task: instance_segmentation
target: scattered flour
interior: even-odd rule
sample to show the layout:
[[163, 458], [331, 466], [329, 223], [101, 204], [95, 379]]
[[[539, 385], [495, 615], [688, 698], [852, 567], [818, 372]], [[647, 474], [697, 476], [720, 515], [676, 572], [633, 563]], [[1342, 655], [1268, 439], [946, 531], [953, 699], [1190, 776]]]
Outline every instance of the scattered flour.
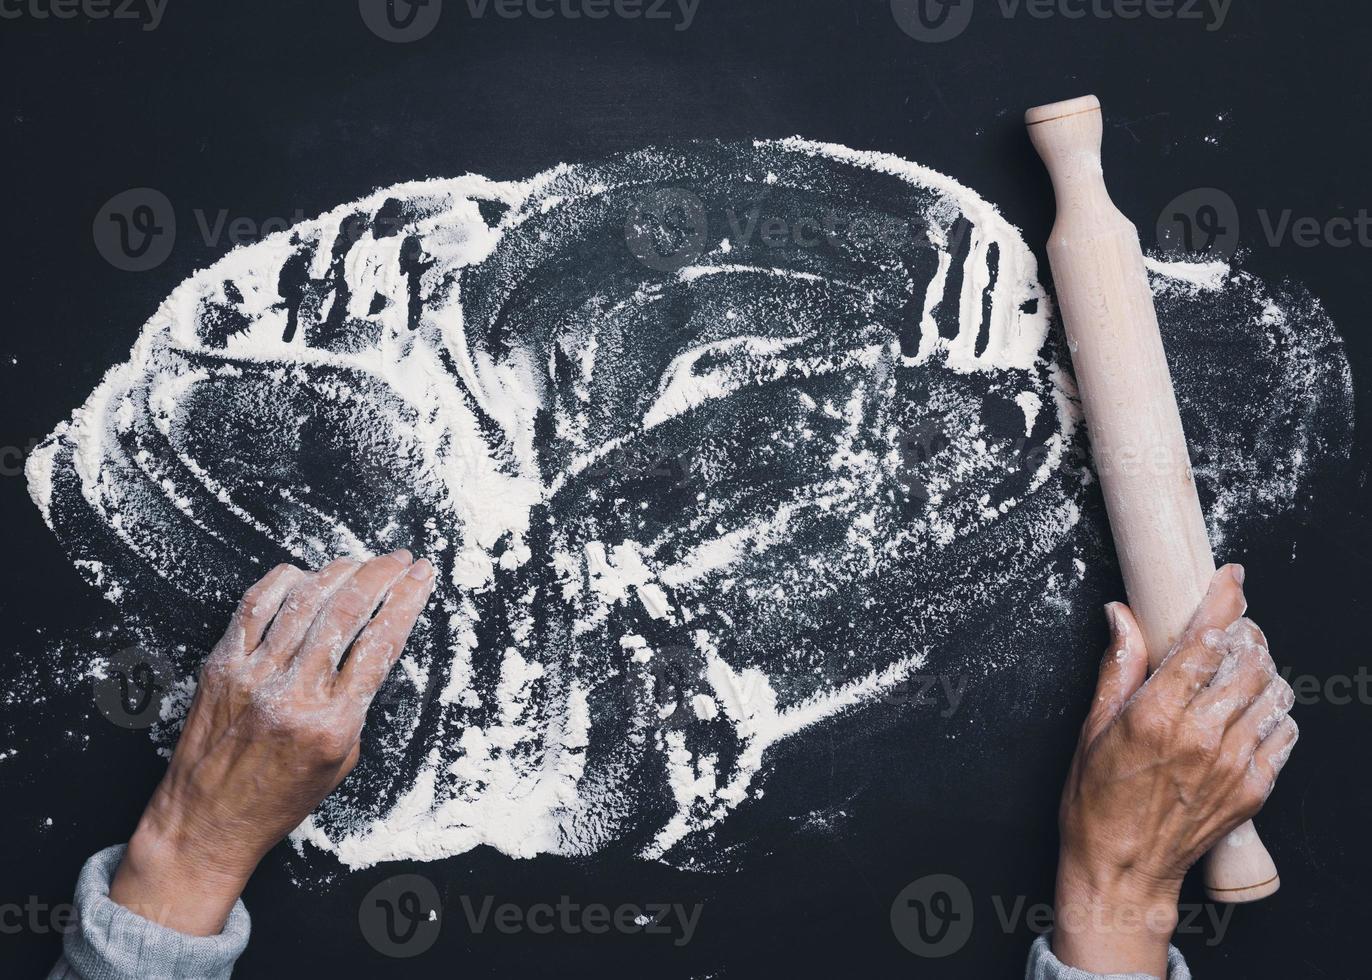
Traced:
[[[240, 591], [278, 560], [317, 566], [339, 552], [362, 557], [405, 546], [436, 561], [442, 580], [404, 660], [378, 697], [357, 772], [293, 836], [354, 866], [456, 855], [485, 844], [517, 857], [591, 853], [614, 845], [670, 861], [751, 797], [770, 748], [882, 695], [1016, 597], [1064, 618], [1096, 552], [1078, 531], [1092, 497], [1073, 385], [1051, 336], [1052, 312], [1032, 251], [993, 206], [950, 178], [896, 157], [789, 140], [642, 151], [593, 166], [560, 166], [523, 183], [469, 177], [397, 185], [230, 255], [177, 288], [144, 328], [131, 353], [28, 460], [29, 492], [78, 567], [129, 616], [202, 649]], [[1351, 391], [1337, 335], [1316, 303], [1293, 288], [1277, 292], [1226, 264], [1150, 263], [1188, 420], [1220, 540], [1254, 510], [1279, 511], [1300, 497], [1319, 461], [1335, 454]], [[695, 221], [642, 208], [662, 190], [699, 204]], [[1229, 384], [1235, 403], [1214, 399], [1240, 350], [1251, 385]], [[167, 731], [194, 695], [190, 681], [163, 705]], [[625, 240], [645, 242], [674, 263], [641, 263]], [[761, 229], [791, 228], [788, 246]]]

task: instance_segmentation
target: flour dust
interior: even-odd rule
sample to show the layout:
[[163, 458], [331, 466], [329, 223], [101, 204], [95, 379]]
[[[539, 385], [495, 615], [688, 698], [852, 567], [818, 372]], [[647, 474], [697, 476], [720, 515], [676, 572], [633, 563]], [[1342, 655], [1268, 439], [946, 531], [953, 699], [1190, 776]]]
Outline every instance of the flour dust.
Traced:
[[[437, 859], [487, 844], [515, 857], [618, 851], [689, 863], [713, 826], [758, 796], [769, 749], [880, 697], [918, 672], [995, 670], [1048, 654], [1009, 638], [992, 654], [971, 655], [968, 640], [994, 611], [1051, 625], [1077, 614], [1082, 580], [1108, 558], [1070, 375], [1032, 251], [993, 206], [947, 176], [890, 156], [794, 140], [642, 151], [590, 166], [560, 166], [523, 183], [469, 177], [397, 185], [230, 255], [177, 288], [144, 328], [132, 352], [29, 460], [30, 493], [78, 568], [191, 675], [241, 590], [280, 560], [315, 566], [340, 553], [363, 557], [406, 546], [438, 565], [441, 580], [428, 613], [373, 709], [358, 770], [294, 835], [355, 867], [401, 858]], [[1346, 442], [1352, 389], [1337, 333], [1317, 303], [1296, 285], [1273, 289], [1237, 268], [1153, 262], [1152, 275], [1218, 544], [1299, 501]]]

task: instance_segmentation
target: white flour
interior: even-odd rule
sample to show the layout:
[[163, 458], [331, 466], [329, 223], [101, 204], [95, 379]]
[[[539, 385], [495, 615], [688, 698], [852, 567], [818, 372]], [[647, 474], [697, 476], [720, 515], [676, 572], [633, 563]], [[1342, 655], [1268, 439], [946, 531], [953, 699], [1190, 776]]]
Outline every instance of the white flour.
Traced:
[[[398, 185], [229, 256], [178, 287], [144, 329], [132, 353], [29, 460], [31, 497], [89, 578], [148, 628], [199, 636], [246, 584], [282, 558], [316, 566], [339, 552], [361, 557], [403, 546], [434, 559], [443, 577], [426, 620], [378, 701], [358, 771], [295, 835], [352, 865], [456, 855], [484, 843], [516, 857], [628, 847], [645, 856], [687, 859], [692, 840], [755, 795], [768, 748], [897, 687], [937, 649], [951, 651], [987, 610], [1029, 599], [1047, 616], [1066, 616], [1095, 547], [1076, 533], [1090, 498], [1071, 382], [1049, 343], [1052, 314], [1031, 250], [992, 206], [950, 178], [894, 157], [794, 141], [639, 152], [595, 167], [561, 166], [521, 184], [471, 177]], [[1347, 414], [1347, 368], [1328, 318], [1297, 291], [1275, 292], [1225, 265], [1152, 264], [1171, 344], [1203, 348], [1216, 333], [1251, 350], [1278, 428], [1231, 439], [1233, 405], [1204, 404], [1199, 475], [1212, 478], [1217, 535], [1229, 534], [1251, 510], [1286, 508], [1333, 447], [1321, 441]], [[706, 229], [640, 208], [646, 195], [666, 188], [699, 202]], [[640, 264], [626, 245], [626, 227], [667, 256], [690, 244], [674, 270]], [[1179, 374], [1182, 398], [1230, 368], [1218, 351]], [[180, 687], [170, 712], [184, 711], [190, 690]]]

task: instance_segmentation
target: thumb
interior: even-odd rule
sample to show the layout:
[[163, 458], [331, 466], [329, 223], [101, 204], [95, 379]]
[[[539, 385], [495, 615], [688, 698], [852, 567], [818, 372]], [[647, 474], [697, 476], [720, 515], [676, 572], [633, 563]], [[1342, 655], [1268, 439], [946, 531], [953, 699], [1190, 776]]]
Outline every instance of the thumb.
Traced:
[[1141, 630], [1130, 609], [1122, 603], [1115, 602], [1105, 607], [1112, 634], [1110, 643], [1103, 658], [1094, 701], [1086, 723], [1084, 735], [1088, 741], [1093, 740], [1117, 718], [1131, 698], [1146, 681], [1148, 666], [1148, 655]]

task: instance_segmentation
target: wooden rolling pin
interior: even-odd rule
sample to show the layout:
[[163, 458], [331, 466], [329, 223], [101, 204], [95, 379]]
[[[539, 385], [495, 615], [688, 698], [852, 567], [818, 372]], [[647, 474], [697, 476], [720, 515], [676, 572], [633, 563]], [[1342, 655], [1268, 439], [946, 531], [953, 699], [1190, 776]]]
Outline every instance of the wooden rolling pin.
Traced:
[[[1143, 630], [1154, 669], [1174, 645], [1199, 606], [1216, 568], [1191, 470], [1187, 446], [1136, 229], [1112, 203], [1105, 185], [1101, 160], [1102, 116], [1097, 98], [1089, 96], [1030, 109], [1025, 116], [1031, 139], [1050, 172], [1057, 200], [1056, 221], [1047, 248], [1093, 450], [1131, 607]], [[1279, 878], [1273, 862], [1250, 821], [1218, 844], [1205, 861], [1205, 884], [1212, 900], [1232, 903], [1258, 900], [1278, 890]]]

